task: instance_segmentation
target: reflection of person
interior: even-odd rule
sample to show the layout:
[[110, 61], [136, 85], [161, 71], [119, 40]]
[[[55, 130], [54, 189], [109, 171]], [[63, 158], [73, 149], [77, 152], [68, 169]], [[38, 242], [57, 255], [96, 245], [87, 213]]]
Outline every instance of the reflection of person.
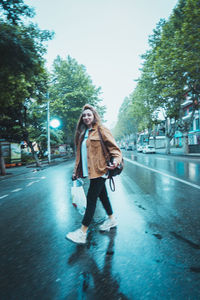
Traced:
[[67, 295], [69, 299], [78, 298], [76, 293], [80, 293], [79, 298], [86, 299], [88, 296], [88, 299], [93, 299], [97, 300], [102, 299], [115, 299], [128, 300], [128, 297], [123, 294], [120, 290], [120, 286], [119, 282], [113, 273], [114, 253], [114, 245], [116, 234], [116, 230], [111, 231], [105, 235], [109, 238], [109, 242], [107, 247], [105, 256], [101, 266], [95, 261], [94, 256], [91, 252], [86, 251], [85, 247], [77, 246], [75, 253], [70, 256], [68, 260], [68, 264], [71, 265], [77, 264], [79, 270], [81, 270], [79, 277], [79, 289], [76, 291], [74, 288], [73, 295]]
[[[101, 124], [100, 118], [96, 110], [92, 106], [87, 104], [83, 108], [81, 115], [78, 122], [75, 137], [75, 141], [77, 149], [75, 166], [73, 175], [73, 179], [80, 177], [89, 177], [90, 181], [87, 197], [87, 205], [81, 228], [67, 234], [66, 237], [73, 242], [82, 244], [86, 243], [87, 231], [93, 217], [95, 211], [97, 199], [99, 197], [108, 216], [108, 219], [100, 226], [100, 230], [104, 231], [117, 226], [117, 222], [113, 214], [112, 208], [109, 200], [105, 184], [107, 169], [113, 169], [122, 161], [122, 154], [109, 130]], [[113, 165], [107, 166], [101, 145], [98, 129], [98, 127], [100, 131], [105, 144], [110, 154], [114, 158]]]

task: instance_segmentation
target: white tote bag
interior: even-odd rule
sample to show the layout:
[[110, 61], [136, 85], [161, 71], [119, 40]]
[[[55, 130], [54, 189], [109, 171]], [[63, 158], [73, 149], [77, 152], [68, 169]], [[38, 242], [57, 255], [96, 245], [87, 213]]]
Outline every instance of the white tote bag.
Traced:
[[83, 188], [83, 184], [82, 180], [78, 179], [73, 181], [73, 184], [71, 188], [72, 204], [78, 211], [81, 215], [84, 215], [86, 207], [86, 198], [85, 193]]

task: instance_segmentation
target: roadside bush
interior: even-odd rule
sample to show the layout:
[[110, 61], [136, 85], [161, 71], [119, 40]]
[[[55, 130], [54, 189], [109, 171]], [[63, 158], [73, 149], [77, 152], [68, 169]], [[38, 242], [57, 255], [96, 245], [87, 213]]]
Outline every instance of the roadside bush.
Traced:
[[29, 164], [30, 163], [35, 162], [35, 159], [33, 158], [31, 153], [28, 153], [22, 152], [21, 157], [21, 161], [23, 165]]

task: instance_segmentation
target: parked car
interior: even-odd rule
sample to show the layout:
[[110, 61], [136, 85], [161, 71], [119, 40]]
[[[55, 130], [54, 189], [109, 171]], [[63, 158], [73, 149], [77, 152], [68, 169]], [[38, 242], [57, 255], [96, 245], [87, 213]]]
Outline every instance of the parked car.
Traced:
[[142, 152], [146, 154], [147, 153], [155, 153], [156, 151], [155, 152], [155, 147], [149, 145], [145, 145], [147, 146], [144, 146]]
[[142, 152], [144, 147], [143, 145], [138, 145], [137, 148], [137, 152]]

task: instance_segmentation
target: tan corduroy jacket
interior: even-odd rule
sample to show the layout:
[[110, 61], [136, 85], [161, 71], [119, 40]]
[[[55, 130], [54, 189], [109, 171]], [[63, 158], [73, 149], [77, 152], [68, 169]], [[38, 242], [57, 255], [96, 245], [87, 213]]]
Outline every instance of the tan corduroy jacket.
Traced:
[[[92, 129], [89, 130], [89, 135], [86, 143], [87, 147], [87, 156], [88, 170], [88, 174], [90, 179], [100, 177], [107, 172], [107, 167], [106, 160], [104, 156], [102, 148], [98, 131], [98, 126], [95, 124]], [[104, 142], [111, 156], [113, 156], [118, 163], [120, 163], [122, 159], [122, 154], [118, 146], [117, 146], [116, 142], [111, 133], [107, 128], [102, 125], [99, 126], [102, 136]], [[83, 177], [82, 173], [81, 150], [81, 140], [77, 147], [76, 156], [76, 160], [75, 164], [74, 173], [77, 177]]]

